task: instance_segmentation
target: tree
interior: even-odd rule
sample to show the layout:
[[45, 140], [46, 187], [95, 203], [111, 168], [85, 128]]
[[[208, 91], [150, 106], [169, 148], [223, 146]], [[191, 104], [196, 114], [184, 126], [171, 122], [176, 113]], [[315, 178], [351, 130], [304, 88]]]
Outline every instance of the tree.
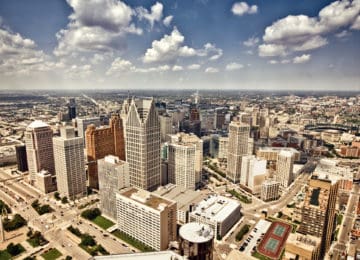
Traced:
[[62, 204], [64, 204], [68, 203], [68, 200], [66, 196], [61, 199]]
[[8, 218], [4, 220], [3, 225], [5, 230], [9, 232], [17, 229], [27, 224], [26, 220], [21, 216], [22, 215], [16, 214], [13, 218], [12, 220], [8, 219]]
[[3, 208], [5, 208], [7, 213], [11, 213], [11, 209], [10, 208], [6, 203], [1, 200], [0, 201], [0, 214], [3, 210]]
[[12, 243], [10, 243], [7, 247], [7, 252], [13, 256], [15, 256], [21, 253], [21, 247], [20, 249], [19, 245], [15, 245]]
[[94, 246], [96, 245], [96, 241], [88, 234], [84, 234], [81, 239], [81, 244], [85, 246]]
[[57, 200], [60, 200], [61, 198], [59, 192], [55, 192], [54, 194], [54, 198]]
[[96, 208], [94, 209], [89, 209], [82, 212], [81, 216], [87, 219], [92, 220], [96, 218], [96, 217], [101, 215], [101, 213], [100, 209]]
[[66, 256], [65, 260], [72, 260], [72, 257], [68, 255], [69, 256]]

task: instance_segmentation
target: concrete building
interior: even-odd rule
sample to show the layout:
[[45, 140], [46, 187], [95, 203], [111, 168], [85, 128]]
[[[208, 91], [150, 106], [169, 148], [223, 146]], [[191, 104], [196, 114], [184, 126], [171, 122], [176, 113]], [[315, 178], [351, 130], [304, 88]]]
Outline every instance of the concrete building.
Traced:
[[338, 189], [338, 183], [336, 179], [329, 179], [329, 176], [325, 174], [314, 174], [310, 179], [304, 202], [302, 210], [302, 220], [298, 232], [302, 234], [315, 236], [321, 238], [320, 252], [320, 256], [323, 257], [330, 247], [331, 239], [334, 229], [334, 222]]
[[166, 114], [167, 115], [163, 115], [159, 116], [160, 126], [161, 138], [161, 142], [165, 142], [168, 141], [168, 135], [169, 135], [173, 134], [172, 119], [172, 118], [170, 115]]
[[260, 158], [264, 159], [268, 161], [277, 161], [278, 157], [278, 154], [282, 151], [287, 151], [292, 153], [294, 157], [294, 161], [300, 161], [300, 152], [293, 148], [285, 147], [260, 147], [256, 152], [257, 157]]
[[27, 157], [26, 154], [26, 146], [24, 145], [17, 145], [15, 146], [16, 154], [16, 158], [17, 162], [18, 170], [22, 172], [28, 171]]
[[132, 99], [127, 116], [126, 123], [126, 157], [129, 164], [130, 184], [132, 186], [147, 190], [155, 190], [160, 184], [160, 176], [161, 172], [160, 167], [161, 162], [160, 155], [160, 145], [161, 141], [160, 132], [160, 123], [153, 99]]
[[119, 230], [134, 238], [157, 251], [164, 250], [168, 248], [170, 241], [176, 241], [176, 202], [166, 199], [162, 197], [141, 189], [130, 187], [116, 193], [117, 224]]
[[71, 127], [63, 127], [60, 129], [61, 137], [53, 137], [53, 143], [57, 184], [58, 190], [61, 195], [73, 200], [84, 196], [87, 194], [86, 185], [86, 178], [85, 165], [84, 150], [83, 137], [75, 137], [75, 129]]
[[229, 138], [227, 137], [219, 137], [219, 149], [218, 158], [221, 159], [227, 159], [228, 154], [228, 150]]
[[253, 155], [242, 156], [242, 159], [240, 184], [240, 185], [255, 195], [260, 195], [261, 191], [261, 186], [263, 182], [265, 179], [267, 171], [266, 170], [266, 160], [259, 159], [257, 158]]
[[53, 192], [57, 190], [56, 179], [55, 175], [51, 174], [49, 171], [45, 170], [41, 170], [41, 171], [35, 174], [35, 180], [36, 186], [40, 191], [44, 193], [48, 193]]
[[43, 170], [48, 171], [51, 175], [55, 176], [54, 156], [53, 151], [53, 132], [50, 126], [42, 121], [36, 120], [29, 125], [26, 129], [25, 134], [25, 140], [26, 148], [27, 160], [29, 171], [30, 180], [32, 184], [36, 186], [35, 180], [36, 178], [36, 174]]
[[305, 235], [297, 233], [291, 233], [288, 237], [287, 242], [286, 240], [284, 259], [289, 260], [293, 259], [306, 260], [316, 260], [320, 259], [320, 243], [321, 239], [317, 237], [309, 235]]
[[282, 151], [278, 154], [278, 158], [277, 160], [275, 177], [278, 182], [280, 182], [280, 186], [283, 188], [286, 188], [293, 182], [294, 178], [293, 168], [294, 162], [294, 157], [292, 153], [288, 151]]
[[76, 118], [77, 127], [78, 135], [79, 137], [83, 137], [84, 142], [85, 144], [86, 138], [85, 133], [88, 126], [91, 125], [95, 125], [95, 127], [100, 127], [101, 123], [100, 121], [100, 117], [87, 117], [83, 118]]
[[270, 201], [275, 200], [279, 198], [280, 187], [280, 183], [279, 182], [274, 180], [268, 179], [269, 180], [265, 180], [261, 186], [261, 199], [264, 201]]
[[103, 214], [112, 220], [116, 221], [116, 192], [125, 187], [129, 187], [129, 172], [128, 163], [119, 159], [117, 156], [109, 155], [104, 158], [99, 160], [98, 161], [99, 190], [100, 200], [100, 208]]
[[226, 174], [228, 179], [235, 183], [240, 182], [242, 157], [248, 154], [248, 142], [250, 131], [250, 126], [242, 123], [233, 121], [229, 126], [229, 142], [228, 147], [227, 168], [227, 172]]
[[195, 206], [194, 206], [193, 210], [189, 215], [189, 221], [207, 224], [213, 229], [215, 235], [219, 238], [223, 237], [240, 218], [241, 216], [240, 212], [241, 206], [237, 201], [222, 196], [214, 195], [210, 195]]
[[185, 188], [194, 189], [198, 186], [201, 181], [202, 166], [203, 156], [203, 141], [195, 135], [193, 134], [178, 133], [178, 134], [170, 136], [171, 142], [169, 145], [168, 154], [168, 182], [172, 183]]
[[125, 151], [124, 134], [123, 130], [122, 121], [119, 115], [112, 115], [109, 124], [109, 126], [97, 128], [93, 125], [88, 125], [86, 132], [86, 147], [88, 166], [88, 177], [89, 187], [93, 188], [98, 189], [98, 173], [97, 160], [104, 158], [107, 155], [113, 155], [117, 156], [121, 160], [125, 160]]
[[179, 230], [180, 240], [180, 249], [181, 255], [188, 257], [189, 260], [195, 260], [199, 259], [206, 260], [213, 260], [213, 246], [214, 234], [212, 228], [207, 225], [194, 222], [183, 225]]

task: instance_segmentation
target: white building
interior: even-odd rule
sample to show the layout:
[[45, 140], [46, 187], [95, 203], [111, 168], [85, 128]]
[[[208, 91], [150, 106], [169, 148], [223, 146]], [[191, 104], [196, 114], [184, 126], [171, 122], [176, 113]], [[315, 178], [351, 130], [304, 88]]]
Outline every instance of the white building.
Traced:
[[148, 191], [132, 187], [121, 190], [116, 194], [117, 223], [119, 231], [123, 232], [157, 251], [164, 250], [168, 248], [170, 241], [176, 241], [176, 202], [164, 198]]
[[275, 176], [277, 181], [279, 181], [282, 188], [286, 188], [292, 183], [294, 179], [293, 166], [294, 162], [294, 158], [293, 154], [289, 151], [282, 150], [278, 155], [278, 157], [276, 167], [276, 171]]
[[219, 137], [219, 149], [218, 158], [221, 159], [227, 159], [228, 155], [228, 150], [229, 138], [227, 137]]
[[269, 179], [265, 181], [264, 181], [261, 187], [261, 199], [264, 201], [269, 201], [278, 199], [279, 195], [280, 188], [280, 184], [279, 182], [274, 180]]
[[161, 142], [165, 142], [168, 141], [168, 135], [173, 134], [173, 132], [172, 121], [173, 121], [171, 116], [167, 115], [161, 115], [160, 117], [159, 115], [160, 126], [161, 138]]
[[87, 192], [86, 189], [86, 179], [84, 151], [83, 137], [76, 137], [74, 128], [70, 127], [63, 127], [60, 129], [61, 137], [53, 137], [53, 142], [55, 162], [56, 177], [58, 190], [61, 195], [73, 200], [77, 198], [85, 196]]
[[189, 214], [189, 221], [207, 224], [211, 227], [218, 238], [223, 237], [240, 218], [241, 214], [240, 213], [241, 205], [236, 201], [222, 196], [214, 195], [210, 195], [195, 206], [194, 210]]
[[258, 159], [253, 155], [242, 156], [241, 176], [240, 181], [241, 185], [246, 187], [247, 188], [254, 194], [260, 194], [261, 192], [261, 185], [265, 179], [266, 175], [266, 160]]
[[129, 170], [128, 163], [119, 159], [117, 156], [109, 155], [104, 158], [98, 161], [99, 190], [100, 200], [100, 208], [103, 214], [112, 219], [112, 220], [116, 220], [116, 191], [129, 186]]

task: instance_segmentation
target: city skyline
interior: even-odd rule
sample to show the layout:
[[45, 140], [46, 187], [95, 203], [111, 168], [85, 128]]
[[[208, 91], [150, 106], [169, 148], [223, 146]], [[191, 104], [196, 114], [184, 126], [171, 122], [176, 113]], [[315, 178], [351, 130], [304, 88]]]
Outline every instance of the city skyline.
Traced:
[[100, 1], [50, 1], [38, 0], [30, 2], [5, 0], [0, 3], [0, 90], [33, 89], [190, 89], [220, 89], [287, 90], [341, 90], [360, 91], [360, 54], [358, 44], [360, 40], [360, 1], [300, 1], [295, 3], [288, 1], [265, 2], [259, 1], [217, 1], [213, 0], [183, 1], [120, 1], [116, 0]]

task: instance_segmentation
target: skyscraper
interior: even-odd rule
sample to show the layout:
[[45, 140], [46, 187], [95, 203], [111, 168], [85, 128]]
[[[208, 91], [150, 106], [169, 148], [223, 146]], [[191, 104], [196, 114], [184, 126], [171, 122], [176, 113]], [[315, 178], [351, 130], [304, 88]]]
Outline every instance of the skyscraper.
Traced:
[[89, 125], [85, 133], [86, 139], [86, 145], [88, 165], [88, 176], [89, 186], [93, 188], [98, 188], [98, 173], [97, 160], [104, 158], [107, 155], [113, 155], [117, 156], [121, 160], [125, 160], [125, 151], [124, 136], [122, 122], [120, 116], [116, 114], [117, 115], [112, 115], [109, 124], [110, 126], [97, 128], [93, 125]]
[[86, 180], [83, 137], [75, 137], [75, 131], [73, 127], [63, 127], [60, 129], [61, 137], [53, 137], [53, 142], [56, 174], [58, 191], [61, 195], [73, 200], [86, 195]]
[[253, 194], [260, 195], [261, 193], [261, 184], [264, 182], [266, 173], [266, 160], [259, 159], [257, 158], [253, 155], [247, 155], [242, 157], [241, 173], [240, 182], [241, 186], [248, 190]]
[[160, 184], [160, 145], [161, 141], [160, 134], [160, 123], [153, 99], [132, 99], [126, 119], [126, 157], [129, 164], [130, 181], [130, 185], [147, 190], [155, 190]]
[[27, 128], [25, 132], [25, 138], [27, 159], [29, 171], [30, 180], [32, 184], [36, 186], [35, 179], [36, 181], [36, 174], [43, 170], [47, 170], [51, 175], [55, 175], [54, 159], [53, 150], [53, 131], [49, 125], [39, 120], [36, 120], [30, 124]]
[[125, 187], [129, 187], [129, 172], [128, 163], [119, 159], [117, 156], [109, 155], [104, 158], [99, 160], [98, 161], [99, 190], [100, 200], [100, 208], [103, 214], [112, 219], [112, 220], [116, 220], [116, 192]]
[[24, 171], [28, 171], [27, 157], [26, 154], [26, 146], [24, 145], [16, 145], [15, 147], [16, 151], [16, 155], [17, 161], [18, 170], [24, 172]]
[[227, 164], [227, 178], [231, 180], [232, 182], [237, 183], [240, 181], [241, 171], [242, 156], [248, 155], [248, 142], [250, 130], [250, 126], [246, 124], [236, 121], [232, 121], [229, 126], [229, 136]]
[[339, 185], [336, 179], [332, 179], [324, 173], [320, 175], [313, 175], [310, 179], [302, 211], [302, 220], [298, 232], [306, 235], [307, 234], [321, 238], [320, 255], [323, 256], [330, 249], [331, 239], [334, 229], [334, 222], [337, 196]]
[[75, 98], [70, 98], [68, 106], [68, 113], [69, 119], [70, 121], [75, 118], [76, 118], [76, 107]]
[[161, 138], [161, 142], [166, 142], [168, 137], [167, 137], [168, 135], [173, 133], [172, 124], [172, 118], [167, 114], [165, 115], [159, 116], [160, 124]]
[[281, 183], [280, 184], [282, 188], [286, 188], [293, 182], [294, 178], [293, 172], [294, 156], [292, 152], [283, 150], [278, 154], [278, 156], [276, 168], [276, 180]]
[[78, 134], [79, 137], [83, 137], [85, 144], [85, 132], [88, 126], [91, 124], [95, 125], [96, 127], [100, 127], [100, 117], [88, 117], [86, 118], [76, 118]]

